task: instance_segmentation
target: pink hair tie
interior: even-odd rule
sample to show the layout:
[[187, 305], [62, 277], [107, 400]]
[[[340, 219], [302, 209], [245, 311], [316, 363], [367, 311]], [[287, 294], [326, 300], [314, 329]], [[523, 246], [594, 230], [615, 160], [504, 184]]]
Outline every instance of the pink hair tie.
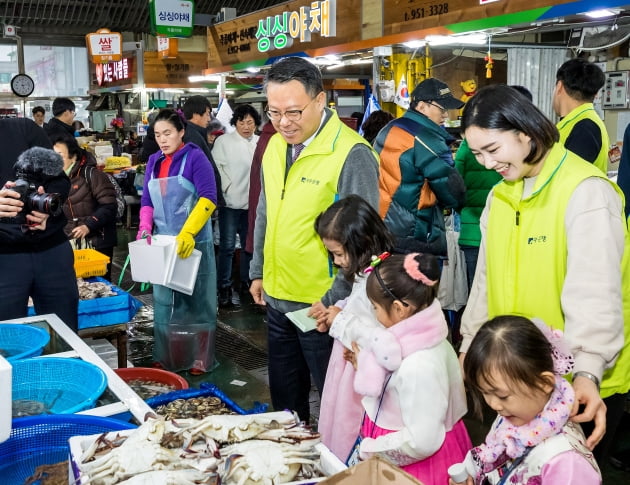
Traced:
[[433, 286], [439, 281], [430, 279], [418, 269], [418, 263], [415, 258], [419, 253], [410, 253], [405, 257], [404, 262], [404, 268], [406, 272], [411, 278], [424, 284], [428, 286]]

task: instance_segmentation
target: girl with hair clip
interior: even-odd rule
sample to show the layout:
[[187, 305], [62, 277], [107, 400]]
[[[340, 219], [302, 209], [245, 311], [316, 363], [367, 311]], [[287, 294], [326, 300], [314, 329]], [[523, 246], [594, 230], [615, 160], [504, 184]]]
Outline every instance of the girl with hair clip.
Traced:
[[569, 421], [575, 397], [574, 389], [562, 376], [573, 371], [574, 361], [561, 331], [549, 328], [540, 320], [530, 320], [521, 316], [498, 316], [483, 325], [472, 341], [464, 360], [465, 383], [471, 391], [476, 411], [480, 416], [482, 399], [498, 414], [483, 444], [472, 449], [468, 454], [464, 463], [468, 476], [465, 481], [456, 482], [452, 480], [448, 483], [482, 484], [562, 485], [570, 483], [593, 485], [601, 483], [601, 476], [595, 458], [586, 445], [586, 439], [579, 425]]
[[362, 402], [365, 412], [358, 448], [360, 459], [366, 459], [374, 455], [382, 456], [417, 478], [426, 485], [442, 485], [448, 482], [448, 466], [461, 460], [472, 445], [462, 418], [468, 412], [461, 370], [455, 352], [447, 338], [448, 328], [440, 304], [437, 299], [439, 272], [438, 260], [430, 254], [413, 253], [405, 255], [383, 256], [371, 266], [366, 285], [367, 294], [381, 325], [362, 346], [353, 343], [356, 359], [355, 390], [364, 396]]
[[352, 363], [344, 359], [344, 354], [350, 354], [353, 341], [358, 341], [379, 325], [372, 311], [365, 289], [367, 274], [362, 270], [369, 265], [372, 256], [392, 249], [393, 243], [392, 236], [377, 212], [360, 196], [350, 195], [332, 204], [315, 219], [315, 228], [336, 267], [340, 269], [346, 281], [353, 284], [351, 293], [347, 298], [328, 307], [324, 318], [319, 320], [318, 330], [322, 332], [329, 331], [329, 335], [335, 338], [322, 393], [318, 426], [322, 441], [339, 459], [346, 460], [359, 433], [363, 415], [361, 396], [354, 391], [353, 386], [355, 371]]

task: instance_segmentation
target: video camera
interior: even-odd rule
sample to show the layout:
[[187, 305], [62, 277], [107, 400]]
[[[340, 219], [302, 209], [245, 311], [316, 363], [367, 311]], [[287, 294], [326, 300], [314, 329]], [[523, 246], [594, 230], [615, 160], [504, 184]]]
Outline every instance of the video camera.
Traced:
[[63, 206], [60, 194], [54, 193], [38, 193], [38, 186], [44, 186], [47, 179], [60, 175], [63, 169], [63, 161], [59, 155], [52, 150], [39, 147], [34, 147], [27, 150], [20, 155], [14, 166], [16, 175], [15, 184], [11, 189], [20, 194], [20, 199], [24, 204], [22, 209], [14, 218], [3, 218], [2, 222], [9, 220], [14, 223], [26, 224], [26, 214], [36, 211], [55, 216], [60, 214]]

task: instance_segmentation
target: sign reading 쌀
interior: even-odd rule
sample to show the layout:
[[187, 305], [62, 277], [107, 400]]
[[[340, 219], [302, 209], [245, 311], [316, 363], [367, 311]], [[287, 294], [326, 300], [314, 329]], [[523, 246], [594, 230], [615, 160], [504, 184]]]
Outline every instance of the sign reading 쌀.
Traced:
[[113, 62], [122, 60], [122, 35], [117, 32], [112, 32], [107, 29], [100, 29], [95, 33], [86, 34], [86, 41], [89, 54], [94, 64]]
[[151, 28], [153, 34], [168, 37], [190, 37], [193, 33], [194, 11], [194, 2], [191, 0], [150, 0], [149, 8], [150, 12]]
[[300, 7], [298, 11], [285, 12], [281, 14], [264, 18], [258, 21], [258, 27], [255, 35], [258, 40], [258, 51], [262, 52], [289, 47], [293, 44], [293, 40], [298, 38], [300, 42], [311, 42], [311, 33], [318, 33], [322, 37], [336, 37], [336, 0], [324, 0], [322, 1], [313, 1], [307, 6]]

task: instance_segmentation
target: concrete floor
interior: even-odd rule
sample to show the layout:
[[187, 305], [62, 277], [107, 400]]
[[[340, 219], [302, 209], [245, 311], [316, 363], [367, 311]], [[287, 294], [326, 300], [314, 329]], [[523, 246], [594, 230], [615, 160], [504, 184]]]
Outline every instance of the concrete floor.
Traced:
[[[255, 402], [271, 403], [265, 366], [252, 368], [242, 357], [233, 358], [234, 347], [240, 345], [251, 353], [266, 355], [267, 343], [265, 317], [253, 303], [248, 295], [243, 295], [240, 306], [229, 309], [220, 309], [218, 317], [220, 330], [217, 345], [217, 360], [219, 364], [212, 372], [201, 376], [194, 376], [186, 372], [179, 373], [189, 382], [191, 387], [198, 387], [201, 382], [210, 382], [216, 385], [239, 405], [244, 408], [251, 408]], [[112, 279], [117, 284], [126, 256], [126, 247], [128, 240], [135, 237], [136, 229], [128, 230], [119, 229], [119, 245], [115, 251], [112, 273]], [[487, 419], [484, 423], [470, 415], [465, 420], [469, 433], [474, 444], [478, 444], [483, 440], [492, 418]], [[602, 468], [605, 485], [630, 484], [630, 472], [623, 472], [606, 463]], [[617, 433], [618, 439], [617, 450], [626, 450], [627, 462], [630, 466], [630, 414], [627, 413]], [[311, 410], [315, 424], [319, 408], [318, 396], [316, 392], [311, 392]], [[128, 268], [120, 286], [124, 289], [132, 287]], [[130, 293], [140, 295], [136, 286]], [[134, 365], [150, 365], [150, 362], [139, 362]], [[134, 361], [134, 356], [130, 353], [129, 360]], [[146, 294], [140, 298], [147, 298]]]

